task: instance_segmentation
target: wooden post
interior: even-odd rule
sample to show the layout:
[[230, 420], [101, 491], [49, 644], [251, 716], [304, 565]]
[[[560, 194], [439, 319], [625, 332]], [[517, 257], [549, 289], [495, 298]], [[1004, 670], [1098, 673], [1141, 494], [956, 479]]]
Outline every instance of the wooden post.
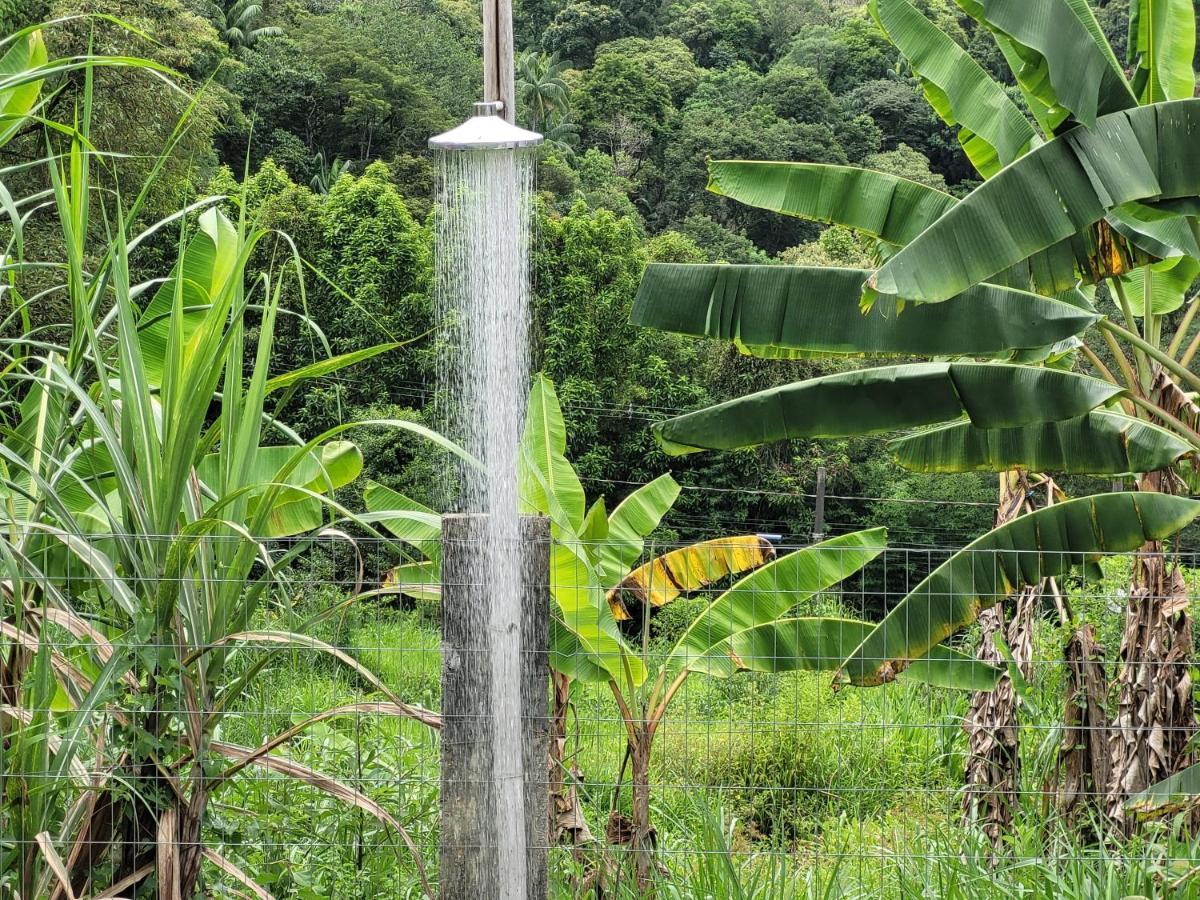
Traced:
[[[486, 515], [468, 514], [443, 517], [441, 803], [439, 861], [442, 900], [477, 900], [497, 896], [498, 844], [508, 838], [494, 833], [496, 793], [494, 779], [491, 665], [486, 633], [489, 587], [475, 564], [488, 532]], [[521, 523], [522, 551], [521, 684], [522, 752], [528, 900], [544, 900], [547, 896], [549, 705], [548, 653], [549, 633], [549, 521], [543, 517], [523, 517]]]
[[502, 116], [511, 124], [515, 124], [516, 99], [515, 84], [514, 44], [511, 0], [483, 0], [482, 9], [483, 31], [484, 97], [486, 101], [499, 101], [503, 103]]
[[817, 475], [813, 530], [812, 537], [813, 541], [821, 541], [824, 537], [824, 512], [826, 484], [826, 471], [824, 467], [818, 467]]

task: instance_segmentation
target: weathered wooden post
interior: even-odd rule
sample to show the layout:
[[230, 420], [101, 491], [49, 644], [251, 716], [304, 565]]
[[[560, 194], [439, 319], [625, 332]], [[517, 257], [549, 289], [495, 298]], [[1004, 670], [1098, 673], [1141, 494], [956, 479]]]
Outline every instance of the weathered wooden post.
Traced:
[[823, 466], [817, 468], [817, 473], [812, 540], [817, 543], [825, 538], [825, 515], [826, 471]]
[[[490, 647], [486, 626], [490, 587], [476, 562], [488, 538], [488, 517], [478, 514], [444, 515], [443, 524], [441, 802], [439, 861], [442, 900], [485, 900], [497, 896], [498, 846], [509, 837], [495, 833], [497, 791], [494, 776], [492, 698]], [[527, 849], [526, 890], [527, 900], [544, 900], [547, 896], [549, 705], [549, 519], [527, 515], [521, 519], [521, 569], [522, 573], [520, 690], [525, 844]]]

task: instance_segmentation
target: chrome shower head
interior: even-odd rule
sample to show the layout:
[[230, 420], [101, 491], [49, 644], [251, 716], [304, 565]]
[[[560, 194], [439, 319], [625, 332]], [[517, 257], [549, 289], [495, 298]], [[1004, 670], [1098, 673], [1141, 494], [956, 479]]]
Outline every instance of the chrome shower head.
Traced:
[[474, 103], [474, 115], [458, 126], [442, 134], [430, 138], [428, 144], [431, 149], [448, 150], [513, 149], [537, 146], [543, 142], [543, 135], [523, 129], [509, 123], [502, 117], [503, 105], [499, 100]]

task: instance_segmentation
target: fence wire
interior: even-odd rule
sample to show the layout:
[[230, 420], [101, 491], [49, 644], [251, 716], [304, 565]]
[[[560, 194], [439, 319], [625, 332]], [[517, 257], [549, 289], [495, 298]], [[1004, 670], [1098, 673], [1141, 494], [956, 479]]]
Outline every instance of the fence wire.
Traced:
[[[543, 694], [521, 704], [522, 733], [541, 736], [536, 764], [525, 763], [524, 793], [545, 824], [526, 847], [547, 870], [551, 897], [708, 897], [1102, 895], [1193, 896], [1200, 859], [1189, 783], [1156, 797], [1141, 794], [1149, 784], [1195, 763], [1193, 627], [1200, 559], [1165, 548], [1163, 578], [1146, 587], [1147, 554], [957, 553], [954, 548], [886, 546], [867, 538], [818, 547], [748, 535], [687, 545], [652, 540], [633, 556], [616, 540], [552, 544], [540, 595], [549, 624], [547, 645], [522, 647], [522, 669], [550, 664]], [[211, 586], [222, 582], [220, 543], [246, 539], [205, 537], [181, 564], [178, 538], [164, 538], [158, 574], [92, 567], [47, 546], [39, 557], [8, 561], [0, 585], [0, 897], [150, 896], [159, 888], [165, 846], [199, 871], [198, 890], [213, 897], [418, 897], [437, 893], [446, 860], [490, 852], [515, 838], [477, 820], [495, 807], [466, 810], [443, 803], [448, 777], [468, 780], [454, 794], [488, 793], [494, 748], [446, 746], [440, 737], [448, 717], [477, 718], [483, 742], [496, 690], [488, 686], [458, 710], [443, 705], [443, 681], [472, 666], [485, 684], [491, 644], [487, 628], [460, 629], [451, 664], [443, 651], [444, 622], [465, 612], [446, 604], [467, 595], [493, 603], [484, 574], [446, 582], [451, 565], [439, 550], [406, 557], [397, 542], [332, 537], [303, 544], [263, 540], [244, 606], [213, 606]], [[1093, 643], [1073, 665], [1065, 655], [1085, 627]], [[459, 543], [452, 552], [483, 556], [489, 547]], [[455, 814], [478, 818], [446, 831]]]

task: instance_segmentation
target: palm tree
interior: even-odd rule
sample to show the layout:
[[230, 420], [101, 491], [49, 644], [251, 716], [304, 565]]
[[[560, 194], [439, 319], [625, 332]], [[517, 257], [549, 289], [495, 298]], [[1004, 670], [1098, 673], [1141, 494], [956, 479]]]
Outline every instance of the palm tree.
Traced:
[[235, 50], [251, 47], [261, 38], [282, 34], [282, 29], [277, 26], [258, 25], [265, 12], [264, 5], [254, 0], [236, 0], [231, 4], [226, 5], [223, 13], [222, 36], [228, 45]]
[[570, 108], [568, 86], [562, 75], [571, 67], [571, 62], [560, 59], [557, 53], [549, 54], [528, 50], [519, 56], [516, 67], [516, 87], [519, 110], [523, 110], [528, 127], [540, 132], [552, 116], [558, 116], [560, 121], [564, 120]]
[[[1189, 38], [1195, 29], [1193, 5], [1135, 2], [1128, 79], [1085, 4], [1054, 0], [1039, 5], [1054, 23], [1020, 12], [1024, 4], [988, 0], [965, 8], [994, 36], [1009, 63], [1033, 123], [979, 65], [907, 0], [871, 0], [871, 13], [914, 70], [936, 112], [952, 127], [984, 183], [960, 202], [946, 193], [876, 171], [801, 163], [711, 162], [709, 189], [738, 201], [807, 219], [851, 227], [875, 242], [882, 261], [876, 270], [651, 265], [633, 312], [637, 323], [732, 341], [749, 354], [774, 357], [859, 354], [949, 356], [954, 360], [864, 369], [779, 387], [660, 423], [655, 433], [667, 452], [738, 448], [789, 437], [831, 437], [920, 429], [892, 444], [899, 463], [920, 471], [992, 470], [1019, 479], [1024, 472], [1140, 473], [1140, 491], [1186, 491], [1200, 447], [1200, 413], [1188, 395], [1200, 387], [1191, 365], [1200, 343], [1189, 331], [1200, 304], [1188, 297], [1200, 263], [1192, 217], [1200, 210], [1200, 186], [1191, 137], [1200, 124]], [[1127, 798], [1186, 765], [1193, 720], [1187, 664], [1191, 628], [1181, 581], [1165, 564], [1161, 544], [1147, 533], [1131, 593], [1121, 657], [1119, 714], [1111, 736], [1112, 767], [1107, 812], [1122, 822]], [[969, 787], [998, 798], [982, 816], [990, 834], [1003, 829], [1015, 779], [1008, 750], [968, 771]], [[895, 652], [859, 681], [893, 674], [921, 641], [896, 618], [874, 637]], [[951, 595], [933, 600], [920, 622], [942, 636], [965, 625]], [[974, 726], [995, 734], [1012, 727], [1013, 705], [978, 704]], [[985, 658], [1000, 622], [991, 621], [982, 648]], [[1165, 747], [1155, 739], [1164, 730], [1174, 736]], [[1093, 374], [1076, 373], [1080, 357]]]

